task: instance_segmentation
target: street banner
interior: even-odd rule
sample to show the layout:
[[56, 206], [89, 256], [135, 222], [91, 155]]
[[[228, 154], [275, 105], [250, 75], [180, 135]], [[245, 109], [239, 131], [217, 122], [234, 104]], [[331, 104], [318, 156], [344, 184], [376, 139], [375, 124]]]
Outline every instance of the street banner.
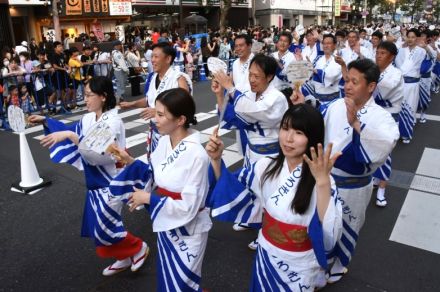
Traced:
[[82, 15], [82, 0], [66, 0], [66, 15]]
[[91, 0], [84, 0], [84, 12], [86, 13], [90, 13], [92, 12], [91, 5]]
[[108, 13], [109, 11], [109, 7], [108, 0], [102, 0], [101, 2], [102, 12], [104, 13]]
[[335, 10], [334, 9], [335, 13], [335, 17], [340, 17], [341, 15], [341, 0], [334, 0]]
[[94, 13], [99, 13], [100, 11], [100, 1], [98, 0], [93, 0], [93, 9]]
[[91, 24], [91, 29], [94, 33], [98, 39], [99, 41], [103, 41], [104, 39], [103, 27], [101, 23], [97, 22]]
[[123, 43], [125, 43], [125, 35], [124, 26], [122, 25], [117, 25], [119, 26], [115, 26], [115, 35], [116, 39], [122, 42]]

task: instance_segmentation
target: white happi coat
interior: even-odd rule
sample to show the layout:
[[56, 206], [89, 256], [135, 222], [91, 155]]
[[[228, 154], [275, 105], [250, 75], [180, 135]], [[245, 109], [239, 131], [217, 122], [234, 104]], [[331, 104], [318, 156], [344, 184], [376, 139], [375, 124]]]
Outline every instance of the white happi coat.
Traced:
[[[347, 66], [353, 61], [358, 59], [360, 56], [354, 51], [349, 47], [345, 47], [347, 48], [343, 48], [340, 52], [342, 58]], [[372, 51], [362, 46], [360, 46], [360, 52], [363, 57], [366, 58], [373, 60]]]
[[376, 103], [383, 107], [387, 111], [392, 114], [397, 114], [400, 112], [404, 94], [403, 95], [404, 84], [402, 72], [391, 63], [380, 75], [380, 78], [373, 95], [375, 98]]
[[[399, 138], [399, 129], [391, 114], [375, 103], [372, 96], [357, 114], [361, 124], [361, 132], [357, 133], [349, 124], [346, 115], [347, 110], [344, 99], [339, 99], [329, 104], [323, 111], [325, 126], [325, 145], [333, 143], [332, 153], [343, 152], [332, 169], [332, 173], [338, 186], [338, 190], [343, 210], [344, 227], [342, 237], [338, 243], [336, 255], [344, 266], [348, 265], [357, 240], [357, 236], [364, 222], [366, 209], [372, 194], [372, 183], [371, 176], [385, 161]], [[338, 183], [337, 177], [349, 179], [358, 178], [365, 178], [363, 186], [350, 185], [342, 186]]]
[[243, 92], [249, 90], [250, 92], [249, 73], [250, 64], [255, 54], [251, 53], [246, 62], [242, 63], [240, 59], [238, 59], [233, 62], [232, 69], [232, 75], [235, 88]]
[[277, 73], [271, 83], [276, 89], [281, 90], [288, 88], [292, 86], [291, 82], [287, 79], [286, 70], [290, 63], [295, 62], [296, 60], [295, 55], [291, 52], [287, 50], [285, 54], [280, 57], [280, 53], [276, 52], [272, 53], [272, 57], [273, 57], [282, 65], [282, 69], [278, 71], [277, 69]]
[[[281, 119], [288, 108], [288, 104], [285, 96], [270, 84], [266, 90], [261, 95], [257, 100], [256, 94], [250, 91], [242, 92], [236, 90], [232, 98], [232, 104], [230, 101], [225, 110], [225, 114], [223, 119], [225, 123], [222, 127], [228, 129], [245, 129], [248, 141], [253, 145], [260, 145], [278, 142], [278, 136]], [[268, 155], [264, 155], [251, 151], [248, 144], [245, 155], [245, 165], [254, 162]], [[277, 151], [273, 154], [279, 153]]]
[[[326, 264], [326, 258], [325, 253], [332, 250], [340, 236], [342, 229], [342, 209], [337, 197], [337, 190], [332, 178], [331, 181], [331, 197], [323, 221], [319, 221], [317, 210], [317, 198], [316, 189], [313, 190], [309, 206], [304, 214], [299, 214], [291, 209], [291, 203], [294, 197], [301, 178], [302, 167], [301, 163], [290, 172], [286, 161], [284, 161], [281, 171], [275, 178], [268, 179], [262, 184], [262, 178], [272, 159], [266, 157], [258, 161], [250, 168], [243, 169], [234, 183], [230, 174], [223, 164], [221, 175], [216, 184], [212, 196], [214, 202], [212, 215], [221, 220], [250, 223], [260, 223], [263, 211], [279, 222], [295, 225], [305, 226], [315, 249], [303, 251], [290, 251], [279, 248], [271, 243], [260, 230], [258, 237], [259, 245], [253, 271], [253, 279], [250, 291], [267, 291], [263, 288], [269, 283], [271, 287], [284, 287], [283, 291], [314, 291], [316, 278], [320, 269], [320, 264]], [[318, 229], [322, 230], [321, 236], [315, 238], [312, 234]], [[323, 243], [319, 249], [314, 244], [318, 242]], [[248, 217], [242, 214], [253, 214]]]
[[333, 55], [327, 60], [325, 54], [324, 56], [320, 56], [316, 62], [314, 67], [318, 72], [313, 75], [312, 82], [316, 94], [326, 95], [334, 93], [339, 93], [339, 83], [342, 77], [342, 70], [340, 65], [336, 63]]
[[[399, 49], [398, 55], [396, 57], [395, 61], [396, 67], [400, 69], [404, 77], [420, 78], [420, 73], [421, 65], [426, 55], [426, 51], [417, 46], [411, 50], [407, 47]], [[419, 82], [409, 83], [405, 82], [404, 87], [405, 96], [403, 97], [408, 104], [413, 117], [415, 118], [415, 114], [417, 110], [419, 99]]]
[[153, 218], [153, 231], [158, 232], [170, 230], [181, 227], [184, 227], [189, 234], [200, 233], [209, 231], [212, 224], [207, 210], [203, 209], [208, 191], [208, 179], [206, 175], [208, 171], [209, 159], [203, 147], [200, 143], [200, 136], [199, 132], [191, 130], [191, 134], [185, 138], [173, 149], [171, 143], [169, 136], [163, 136], [160, 140], [158, 146], [151, 156], [151, 162], [154, 173], [154, 185], [176, 193], [181, 193], [182, 200], [172, 200], [166, 197], [161, 197], [153, 194], [150, 206]]
[[148, 76], [146, 85], [145, 96], [149, 107], [155, 108], [155, 102], [157, 97], [160, 93], [169, 89], [175, 88], [179, 87], [178, 81], [181, 76], [184, 77], [190, 90], [191, 96], [193, 92], [192, 82], [188, 75], [177, 70], [174, 66], [170, 66], [170, 67], [165, 74], [160, 83], [157, 89], [155, 83], [158, 73], [155, 72]]
[[319, 51], [321, 51], [320, 46], [322, 45], [318, 42], [316, 42], [312, 47], [308, 45], [307, 45], [302, 49], [301, 53], [304, 60], [308, 60], [313, 63], [316, 58], [318, 55]]

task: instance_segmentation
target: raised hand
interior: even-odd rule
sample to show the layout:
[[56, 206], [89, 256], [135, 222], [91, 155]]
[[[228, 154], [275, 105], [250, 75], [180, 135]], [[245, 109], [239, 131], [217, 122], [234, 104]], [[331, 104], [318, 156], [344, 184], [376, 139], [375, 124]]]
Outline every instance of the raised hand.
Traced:
[[224, 151], [224, 145], [222, 141], [218, 136], [218, 127], [216, 127], [213, 133], [210, 137], [209, 141], [206, 146], [205, 149], [206, 150], [208, 155], [213, 161], [217, 161], [221, 160], [223, 149]]
[[310, 159], [305, 153], [303, 156], [304, 161], [307, 163], [314, 178], [315, 178], [316, 184], [328, 183], [330, 174], [335, 162], [341, 154], [340, 152], [336, 153], [332, 156], [331, 155], [333, 143], [328, 144], [327, 149], [323, 153], [323, 147], [320, 142], [317, 146], [317, 150], [312, 146], [310, 150], [311, 155]]
[[353, 99], [348, 98], [344, 98], [344, 99], [346, 106], [346, 111], [348, 123], [350, 124], [350, 126], [354, 128], [355, 124], [360, 122], [359, 121], [357, 115], [357, 111], [359, 110], [355, 103]]
[[294, 87], [294, 89], [291, 96], [290, 95], [290, 99], [294, 105], [298, 104], [302, 104], [305, 103], [305, 98], [300, 89], [301, 85], [297, 86], [297, 84], [295, 84]]
[[213, 75], [215, 79], [220, 85], [222, 87], [226, 89], [229, 89], [233, 87], [233, 85], [232, 78], [224, 73], [223, 71], [219, 71], [214, 73], [213, 74]]
[[146, 120], [154, 118], [156, 114], [156, 110], [154, 108], [148, 107], [142, 110], [140, 114], [140, 117]]
[[223, 95], [223, 89], [219, 83], [214, 79], [211, 82], [211, 88], [212, 92], [216, 94], [217, 95]]
[[106, 151], [114, 156], [117, 161], [123, 163], [124, 165], [129, 164], [131, 164], [134, 160], [134, 158], [129, 155], [125, 150], [119, 147], [115, 144], [111, 144], [107, 149]]

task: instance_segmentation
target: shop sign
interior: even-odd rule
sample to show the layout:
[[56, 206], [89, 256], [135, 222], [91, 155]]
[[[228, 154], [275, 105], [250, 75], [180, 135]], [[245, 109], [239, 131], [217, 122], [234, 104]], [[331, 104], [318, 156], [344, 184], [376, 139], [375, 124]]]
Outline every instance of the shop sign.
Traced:
[[82, 15], [82, 0], [66, 0], [66, 15]]
[[109, 7], [110, 15], [132, 15], [132, 5], [131, 1], [123, 0], [109, 0]]
[[84, 0], [84, 12], [87, 13], [91, 13], [91, 0]]

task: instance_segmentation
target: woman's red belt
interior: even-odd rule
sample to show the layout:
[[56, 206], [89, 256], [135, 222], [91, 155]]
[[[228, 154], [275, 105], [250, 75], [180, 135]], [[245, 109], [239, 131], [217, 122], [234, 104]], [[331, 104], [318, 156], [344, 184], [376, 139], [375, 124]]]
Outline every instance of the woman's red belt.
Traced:
[[288, 251], [300, 252], [305, 251], [312, 249], [312, 244], [310, 239], [307, 233], [307, 227], [300, 225], [289, 224], [279, 221], [271, 216], [267, 211], [264, 211], [262, 233], [266, 240], [275, 246], [281, 249]]

